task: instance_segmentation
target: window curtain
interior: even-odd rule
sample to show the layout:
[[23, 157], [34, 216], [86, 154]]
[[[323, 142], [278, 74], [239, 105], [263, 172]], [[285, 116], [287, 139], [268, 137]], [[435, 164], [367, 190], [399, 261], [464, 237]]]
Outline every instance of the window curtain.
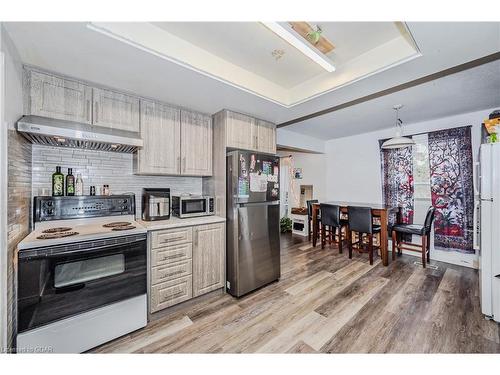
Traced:
[[[413, 223], [414, 217], [418, 217], [418, 223], [422, 225], [428, 206], [432, 204], [436, 209], [434, 225], [434, 248], [446, 251], [456, 251], [466, 253], [473, 253], [473, 177], [472, 172], [473, 168], [471, 134], [471, 126], [466, 126], [421, 134], [411, 137], [417, 142], [415, 146], [401, 149], [389, 150], [381, 150], [382, 180], [383, 199], [386, 204], [402, 206], [402, 219], [403, 223]], [[415, 177], [418, 182], [418, 194], [415, 194]], [[395, 217], [389, 217], [389, 225], [395, 221]], [[405, 241], [412, 240], [407, 237]], [[380, 145], [385, 141], [381, 140]]]

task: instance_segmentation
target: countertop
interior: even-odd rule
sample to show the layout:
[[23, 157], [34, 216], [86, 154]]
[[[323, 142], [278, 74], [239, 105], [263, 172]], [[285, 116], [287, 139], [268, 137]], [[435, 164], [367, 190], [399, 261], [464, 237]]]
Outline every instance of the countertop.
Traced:
[[224, 222], [227, 220], [223, 217], [217, 216], [207, 216], [188, 218], [180, 218], [172, 216], [168, 220], [148, 221], [139, 220], [138, 222], [145, 228], [149, 231], [168, 229], [190, 226], [210, 224]]

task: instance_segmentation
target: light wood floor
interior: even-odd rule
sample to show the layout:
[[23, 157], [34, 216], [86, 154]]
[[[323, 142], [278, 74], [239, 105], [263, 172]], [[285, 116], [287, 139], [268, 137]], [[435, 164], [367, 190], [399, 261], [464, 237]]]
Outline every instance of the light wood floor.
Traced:
[[400, 257], [388, 267], [383, 267], [378, 258], [373, 266], [368, 265], [367, 254], [355, 255], [353, 260], [348, 260], [346, 248], [340, 255], [337, 248], [313, 248], [305, 241], [285, 234], [282, 238], [282, 279], [238, 300], [222, 292], [170, 311], [156, 314], [147, 327], [97, 348], [92, 352], [147, 353], [203, 353], [207, 352], [252, 353], [364, 353], [368, 352], [439, 353], [500, 353], [500, 337], [498, 324], [484, 319], [480, 311], [477, 271], [431, 261], [438, 269], [424, 268], [413, 263], [417, 258], [406, 256]]

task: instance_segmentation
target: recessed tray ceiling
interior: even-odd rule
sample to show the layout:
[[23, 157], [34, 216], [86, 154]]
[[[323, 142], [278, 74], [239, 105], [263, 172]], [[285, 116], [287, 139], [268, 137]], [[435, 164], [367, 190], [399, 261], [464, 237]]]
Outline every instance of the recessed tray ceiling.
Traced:
[[[397, 22], [308, 22], [312, 25], [320, 25], [323, 35], [335, 45], [334, 49], [325, 55], [337, 69], [333, 72], [328, 72], [259, 22], [171, 22], [149, 23], [90, 23], [90, 28], [130, 44], [164, 58], [286, 107], [291, 107], [328, 92], [419, 56], [419, 51], [405, 24]], [[290, 25], [285, 22], [281, 24], [291, 29]]]

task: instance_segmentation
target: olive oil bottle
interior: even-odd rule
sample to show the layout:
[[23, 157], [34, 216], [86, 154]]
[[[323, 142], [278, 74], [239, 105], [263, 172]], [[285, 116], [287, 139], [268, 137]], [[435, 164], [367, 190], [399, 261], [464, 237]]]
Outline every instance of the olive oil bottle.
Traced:
[[64, 176], [61, 172], [61, 168], [60, 166], [56, 166], [56, 171], [52, 176], [52, 196], [63, 196], [64, 194]]
[[73, 174], [72, 173], [72, 168], [68, 168], [68, 173], [66, 177], [66, 196], [74, 196], [75, 194], [75, 178]]

